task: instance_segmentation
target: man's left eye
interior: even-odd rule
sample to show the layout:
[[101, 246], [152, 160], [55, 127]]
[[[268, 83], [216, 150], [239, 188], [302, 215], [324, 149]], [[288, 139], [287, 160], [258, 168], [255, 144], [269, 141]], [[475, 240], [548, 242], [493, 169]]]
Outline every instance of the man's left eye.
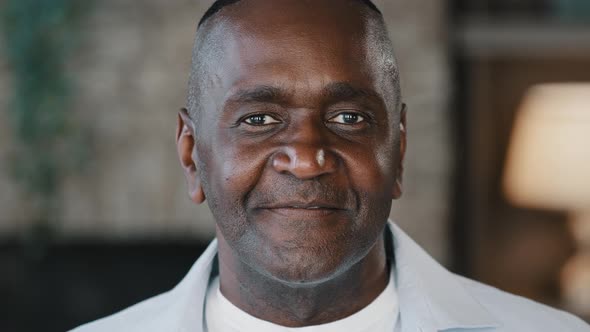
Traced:
[[246, 123], [250, 125], [257, 126], [261, 126], [279, 123], [280, 121], [269, 115], [263, 114], [259, 114], [255, 115], [249, 116], [243, 120]]
[[357, 113], [340, 113], [334, 117], [329, 120], [331, 122], [343, 124], [357, 124], [365, 121], [365, 118], [361, 115]]

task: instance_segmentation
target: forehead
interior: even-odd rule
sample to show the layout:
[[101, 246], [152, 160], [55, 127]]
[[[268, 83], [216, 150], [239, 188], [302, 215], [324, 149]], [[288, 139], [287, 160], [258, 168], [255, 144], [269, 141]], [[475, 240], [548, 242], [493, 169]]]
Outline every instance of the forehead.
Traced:
[[278, 33], [286, 29], [293, 33], [303, 33], [310, 32], [318, 28], [324, 30], [335, 29], [334, 34], [349, 35], [362, 31], [367, 17], [371, 14], [375, 15], [368, 7], [357, 0], [276, 0], [271, 1], [265, 0], [242, 0], [234, 4], [224, 8], [219, 14], [224, 22], [230, 22], [244, 30], [260, 32], [273, 32]]
[[372, 38], [367, 23], [370, 12], [365, 6], [356, 1], [338, 0], [307, 1], [301, 0], [244, 0], [226, 8], [203, 27], [212, 38], [206, 45], [215, 45], [216, 50], [215, 55], [206, 58], [215, 63], [209, 72], [213, 78], [208, 80], [208, 88], [222, 88], [229, 89], [235, 85], [268, 84], [289, 85], [289, 89], [296, 90], [301, 87], [313, 88], [333, 82], [348, 82], [358, 85], [372, 85], [376, 70], [368, 43]]

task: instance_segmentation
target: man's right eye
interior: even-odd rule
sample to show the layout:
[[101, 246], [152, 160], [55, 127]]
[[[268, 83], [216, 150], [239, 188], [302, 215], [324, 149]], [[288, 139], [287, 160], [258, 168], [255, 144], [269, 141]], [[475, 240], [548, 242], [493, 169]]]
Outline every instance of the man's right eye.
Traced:
[[280, 121], [269, 115], [265, 114], [255, 114], [257, 115], [252, 115], [247, 117], [242, 121], [246, 123], [246, 124], [256, 126], [262, 126], [280, 123]]

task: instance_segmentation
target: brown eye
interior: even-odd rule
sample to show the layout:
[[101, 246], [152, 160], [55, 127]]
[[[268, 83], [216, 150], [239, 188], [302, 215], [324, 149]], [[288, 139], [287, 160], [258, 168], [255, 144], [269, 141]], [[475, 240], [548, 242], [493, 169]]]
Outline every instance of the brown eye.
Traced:
[[263, 126], [277, 123], [281, 122], [274, 118], [269, 115], [263, 114], [259, 114], [255, 115], [249, 116], [243, 120], [246, 124], [252, 125], [255, 126]]
[[361, 115], [357, 113], [341, 113], [330, 119], [330, 122], [338, 123], [343, 124], [357, 124], [365, 121], [365, 118]]

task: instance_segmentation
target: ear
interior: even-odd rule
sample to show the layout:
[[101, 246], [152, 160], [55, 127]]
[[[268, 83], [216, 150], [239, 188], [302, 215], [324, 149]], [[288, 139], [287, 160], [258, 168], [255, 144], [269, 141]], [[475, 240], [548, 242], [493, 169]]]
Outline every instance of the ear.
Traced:
[[178, 156], [188, 184], [190, 199], [196, 204], [202, 204], [205, 200], [205, 195], [198, 175], [195, 161], [193, 158], [193, 154], [195, 147], [195, 135], [194, 126], [186, 108], [182, 108], [178, 114], [176, 133], [176, 140]]
[[399, 147], [399, 163], [397, 167], [396, 177], [394, 187], [392, 194], [392, 199], [398, 199], [402, 196], [403, 188], [403, 180], [404, 162], [407, 144], [407, 125], [406, 118], [407, 110], [407, 106], [404, 102], [400, 115], [400, 119], [399, 128], [400, 132]]

